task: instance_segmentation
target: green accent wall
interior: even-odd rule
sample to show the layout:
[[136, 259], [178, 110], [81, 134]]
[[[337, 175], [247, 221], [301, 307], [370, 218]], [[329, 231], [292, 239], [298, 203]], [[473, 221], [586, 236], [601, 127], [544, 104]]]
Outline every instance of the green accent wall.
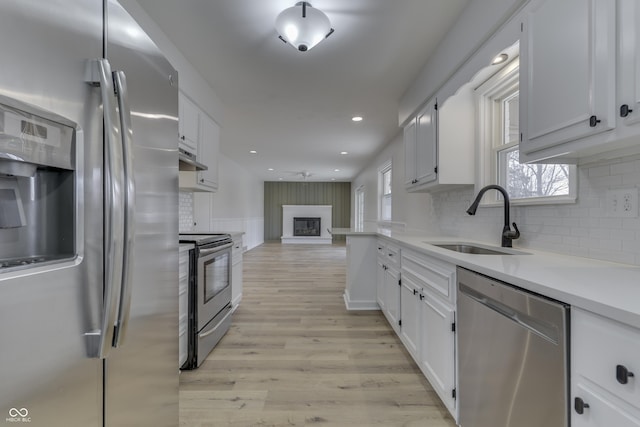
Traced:
[[[349, 228], [351, 211], [351, 182], [281, 182], [264, 182], [264, 241], [280, 241], [282, 234], [282, 205], [332, 205], [332, 228]], [[333, 240], [344, 240], [344, 236], [335, 236]]]

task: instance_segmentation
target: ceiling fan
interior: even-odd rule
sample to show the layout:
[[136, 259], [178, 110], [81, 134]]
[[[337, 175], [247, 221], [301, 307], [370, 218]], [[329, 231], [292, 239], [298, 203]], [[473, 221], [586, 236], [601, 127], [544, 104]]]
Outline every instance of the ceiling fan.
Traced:
[[307, 180], [309, 178], [314, 175], [314, 174], [308, 171], [285, 171], [285, 173], [288, 173], [292, 175], [300, 176], [303, 180]]

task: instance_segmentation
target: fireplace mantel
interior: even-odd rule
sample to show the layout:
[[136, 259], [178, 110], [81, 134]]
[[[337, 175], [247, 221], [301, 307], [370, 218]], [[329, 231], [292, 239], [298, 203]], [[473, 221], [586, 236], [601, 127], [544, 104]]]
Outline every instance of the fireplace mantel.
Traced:
[[[281, 240], [283, 244], [332, 244], [332, 237], [328, 230], [332, 228], [332, 205], [282, 205], [283, 211], [282, 219], [283, 223]], [[293, 217], [316, 217], [321, 218], [321, 232], [320, 236], [294, 236]]]

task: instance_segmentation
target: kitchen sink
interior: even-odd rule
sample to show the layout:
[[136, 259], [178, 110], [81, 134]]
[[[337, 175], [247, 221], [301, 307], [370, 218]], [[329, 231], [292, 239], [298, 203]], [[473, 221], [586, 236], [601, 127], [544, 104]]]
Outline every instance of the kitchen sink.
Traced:
[[461, 253], [481, 255], [522, 255], [527, 253], [514, 250], [510, 248], [488, 247], [465, 243], [435, 243], [425, 242], [437, 247]]

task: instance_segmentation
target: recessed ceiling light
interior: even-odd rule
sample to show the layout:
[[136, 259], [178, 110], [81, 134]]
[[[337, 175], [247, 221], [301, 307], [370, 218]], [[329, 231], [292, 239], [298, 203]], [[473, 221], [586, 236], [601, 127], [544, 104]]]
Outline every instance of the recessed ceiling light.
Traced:
[[352, 116], [352, 121], [357, 122], [359, 122], [363, 120], [363, 117], [359, 116], [354, 116], [353, 118]]
[[331, 181], [335, 181], [337, 179], [333, 178], [332, 177]]
[[280, 181], [281, 181], [284, 179], [281, 177], [277, 179]]
[[268, 171], [274, 171], [274, 168], [268, 168]]
[[252, 154], [257, 154], [257, 151], [255, 150], [250, 150], [249, 153]]
[[508, 59], [508, 55], [505, 53], [501, 53], [503, 54], [500, 54], [495, 57], [494, 58], [491, 63], [493, 65], [495, 65], [503, 63]]
[[340, 169], [334, 169], [334, 172], [340, 172]]
[[346, 155], [349, 153], [347, 151], [343, 151], [339, 153], [342, 155]]

